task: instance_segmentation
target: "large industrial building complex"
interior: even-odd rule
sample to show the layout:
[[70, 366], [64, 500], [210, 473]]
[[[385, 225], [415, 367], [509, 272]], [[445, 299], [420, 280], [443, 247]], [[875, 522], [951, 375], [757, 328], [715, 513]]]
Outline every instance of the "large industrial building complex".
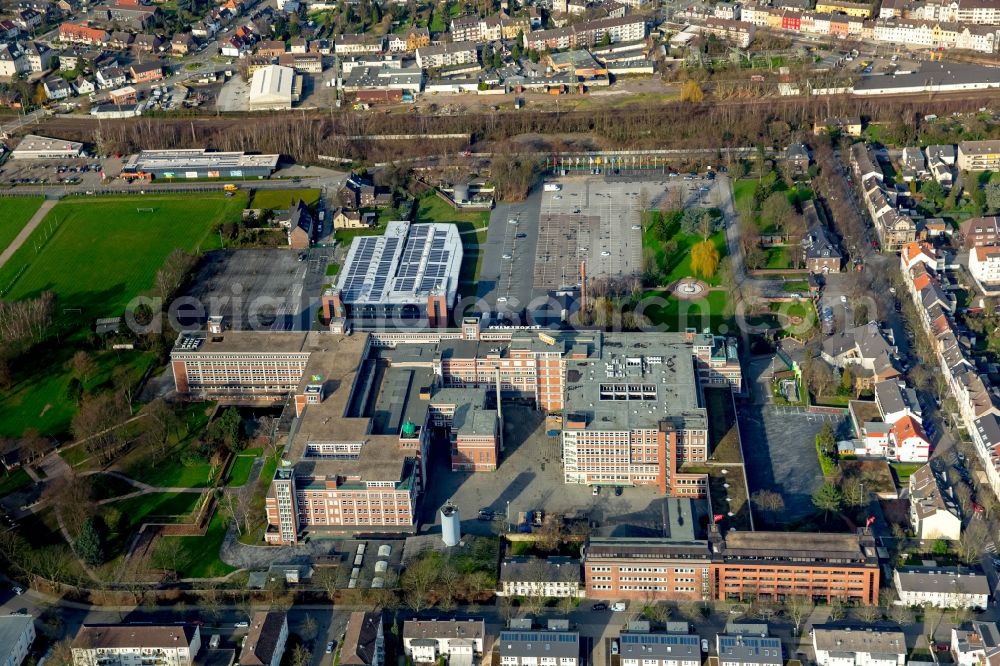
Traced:
[[[614, 334], [482, 328], [482, 321], [471, 317], [458, 329], [392, 330], [352, 335], [332, 332], [187, 334], [179, 338], [171, 357], [178, 393], [240, 401], [293, 401], [295, 415], [283, 466], [277, 471], [267, 502], [270, 543], [295, 543], [304, 528], [326, 527], [341, 532], [412, 531], [432, 436], [447, 436], [453, 470], [488, 472], [497, 468], [503, 449], [501, 400], [507, 397], [530, 398], [540, 410], [566, 411], [563, 448], [566, 468], [575, 470], [567, 482], [600, 485], [655, 485], [669, 495], [701, 496], [706, 486], [705, 475], [677, 474], [681, 462], [707, 458], [707, 426], [697, 369], [701, 354], [727, 344], [708, 335], [685, 333]], [[611, 403], [643, 411], [641, 419], [621, 413]], [[592, 410], [577, 394], [591, 396], [600, 410]]]
[[202, 149], [176, 149], [172, 150], [146, 150], [129, 157], [123, 166], [121, 173], [123, 177], [141, 177], [156, 179], [235, 178], [268, 178], [277, 168], [280, 156], [276, 154], [262, 155], [252, 155], [241, 152], [213, 152]]

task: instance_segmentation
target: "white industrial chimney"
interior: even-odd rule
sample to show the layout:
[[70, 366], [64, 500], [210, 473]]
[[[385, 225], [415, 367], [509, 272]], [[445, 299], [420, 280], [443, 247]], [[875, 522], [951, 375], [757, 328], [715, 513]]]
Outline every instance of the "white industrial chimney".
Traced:
[[440, 510], [441, 517], [442, 533], [443, 542], [446, 546], [451, 547], [458, 545], [461, 539], [461, 521], [459, 509], [449, 502]]

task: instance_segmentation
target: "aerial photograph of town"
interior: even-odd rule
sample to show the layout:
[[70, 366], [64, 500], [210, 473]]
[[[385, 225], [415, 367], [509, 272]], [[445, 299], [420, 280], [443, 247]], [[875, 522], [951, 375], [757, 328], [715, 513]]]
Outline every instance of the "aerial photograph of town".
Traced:
[[1000, 0], [0, 0], [0, 666], [1000, 666]]

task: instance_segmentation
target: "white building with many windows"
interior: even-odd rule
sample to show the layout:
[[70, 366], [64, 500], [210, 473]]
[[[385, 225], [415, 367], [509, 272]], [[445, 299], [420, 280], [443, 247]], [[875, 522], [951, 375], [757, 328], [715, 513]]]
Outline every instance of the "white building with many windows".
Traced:
[[551, 557], [547, 558], [529, 557], [506, 558], [501, 565], [497, 596], [561, 597], [574, 597], [583, 596], [580, 561], [567, 557]]
[[1000, 247], [993, 246], [973, 247], [969, 253], [968, 265], [969, 271], [984, 292], [991, 292], [1000, 290]]
[[72, 643], [71, 649], [74, 666], [141, 666], [153, 662], [160, 666], [191, 666], [200, 648], [201, 642], [199, 627], [195, 625], [131, 625], [83, 625]]
[[580, 662], [580, 641], [578, 632], [535, 630], [509, 630], [501, 632], [498, 641], [498, 647], [502, 666], [577, 666]]
[[897, 630], [878, 630], [868, 627], [853, 628], [816, 626], [813, 630], [813, 643], [817, 663], [821, 666], [903, 666], [907, 652], [904, 632]]
[[621, 666], [701, 666], [700, 637], [696, 634], [646, 633], [622, 633], [619, 639], [619, 650]]
[[984, 574], [952, 567], [919, 567], [893, 571], [893, 580], [898, 596], [896, 604], [910, 606], [918, 605], [946, 608], [986, 609], [990, 591], [988, 580]]
[[0, 666], [19, 666], [25, 659], [36, 636], [33, 617], [29, 615], [11, 615], [7, 616], [0, 616]]
[[481, 619], [473, 619], [465, 620], [452, 619], [448, 620], [404, 620], [402, 634], [404, 654], [417, 663], [434, 663], [442, 656], [447, 656], [451, 665], [473, 664], [475, 657], [483, 654], [485, 635], [485, 622]]

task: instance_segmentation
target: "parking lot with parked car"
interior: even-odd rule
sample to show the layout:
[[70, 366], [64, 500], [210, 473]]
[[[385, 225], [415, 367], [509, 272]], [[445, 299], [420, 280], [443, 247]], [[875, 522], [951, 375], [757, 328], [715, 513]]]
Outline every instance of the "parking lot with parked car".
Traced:
[[102, 165], [99, 161], [80, 159], [76, 160], [8, 160], [0, 169], [0, 186], [62, 185], [91, 184], [95, 186], [100, 184], [102, 177]]

